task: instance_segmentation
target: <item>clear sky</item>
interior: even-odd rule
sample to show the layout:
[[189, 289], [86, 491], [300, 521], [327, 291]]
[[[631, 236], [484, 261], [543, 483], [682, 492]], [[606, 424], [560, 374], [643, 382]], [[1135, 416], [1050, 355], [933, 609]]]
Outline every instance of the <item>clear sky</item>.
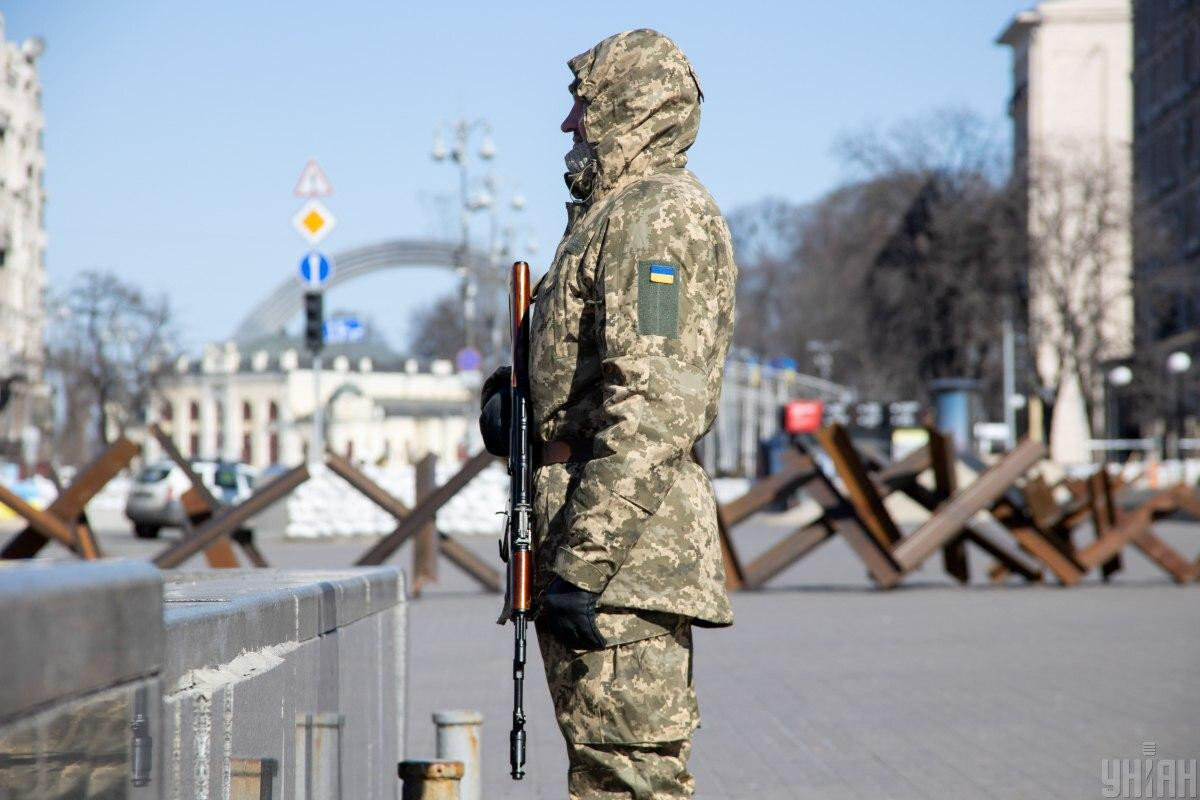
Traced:
[[[340, 223], [322, 248], [331, 252], [388, 238], [447, 234], [447, 205], [436, 198], [458, 190], [454, 169], [429, 159], [434, 128], [463, 114], [491, 122], [498, 154], [493, 170], [508, 196], [516, 186], [529, 201], [515, 221], [540, 243], [529, 259], [543, 270], [563, 226], [562, 156], [570, 144], [557, 128], [568, 107], [566, 59], [622, 28], [655, 27], [675, 39], [694, 63], [707, 99], [690, 164], [726, 211], [769, 195], [800, 201], [814, 199], [845, 178], [830, 149], [839, 133], [869, 125], [888, 126], [931, 107], [970, 106], [1002, 125], [1009, 86], [1009, 52], [993, 42], [1008, 20], [1029, 3], [1010, 0], [898, 0], [548, 3], [480, 2], [164, 2], [117, 0], [3, 0], [9, 40], [41, 34], [49, 45], [40, 65], [46, 117], [48, 264], [51, 286], [60, 286], [84, 268], [106, 268], [172, 298], [188, 346], [226, 337], [254, 302], [294, 271], [306, 247], [289, 225], [299, 202], [291, 192], [306, 159], [317, 156], [336, 189], [328, 203]], [[332, 290], [327, 307], [357, 308], [376, 320], [394, 344], [403, 345], [409, 313], [456, 285], [448, 271], [432, 269], [391, 270]], [[485, 237], [489, 220], [476, 216], [474, 231]]]

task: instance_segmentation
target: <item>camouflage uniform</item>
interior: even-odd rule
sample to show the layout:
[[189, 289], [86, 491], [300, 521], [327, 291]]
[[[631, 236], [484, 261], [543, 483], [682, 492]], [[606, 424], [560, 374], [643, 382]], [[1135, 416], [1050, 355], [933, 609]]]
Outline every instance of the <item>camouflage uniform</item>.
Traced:
[[689, 458], [691, 447], [713, 424], [732, 325], [736, 269], [727, 225], [709, 194], [684, 165], [699, 126], [701, 93], [688, 60], [673, 42], [652, 30], [636, 30], [615, 35], [568, 62], [576, 78], [572, 91], [588, 102], [583, 128], [598, 160], [593, 187], [587, 201], [568, 204], [569, 225], [549, 271], [536, 289], [531, 324], [531, 391], [535, 428], [543, 441], [591, 441], [594, 454], [586, 461], [542, 466], [534, 476], [536, 591], [542, 593], [555, 575], [599, 595], [597, 623], [609, 646], [601, 651], [573, 651], [539, 629], [539, 640], [559, 723], [569, 747], [571, 797], [691, 797], [693, 781], [685, 769], [691, 734], [700, 721], [691, 682], [691, 625], [731, 625], [712, 489], [705, 472]]

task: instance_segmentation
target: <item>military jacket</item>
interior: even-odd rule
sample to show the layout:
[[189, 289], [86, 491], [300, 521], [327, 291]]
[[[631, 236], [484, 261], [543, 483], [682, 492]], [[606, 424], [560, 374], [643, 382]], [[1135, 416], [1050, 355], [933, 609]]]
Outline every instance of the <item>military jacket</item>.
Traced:
[[556, 575], [600, 595], [599, 606], [685, 615], [712, 625], [729, 624], [733, 619], [726, 594], [714, 496], [707, 476], [691, 457], [692, 446], [713, 424], [732, 327], [736, 270], [728, 228], [712, 198], [684, 164], [699, 124], [699, 86], [683, 54], [667, 39], [651, 31], [633, 31], [613, 37], [569, 62], [577, 78], [573, 89], [589, 102], [584, 128], [598, 155], [599, 175], [592, 198], [572, 207], [573, 217], [550, 268], [536, 288], [530, 328], [530, 384], [535, 429], [543, 441], [588, 440], [594, 445], [589, 461], [540, 466], [534, 478], [536, 577], [539, 591]]

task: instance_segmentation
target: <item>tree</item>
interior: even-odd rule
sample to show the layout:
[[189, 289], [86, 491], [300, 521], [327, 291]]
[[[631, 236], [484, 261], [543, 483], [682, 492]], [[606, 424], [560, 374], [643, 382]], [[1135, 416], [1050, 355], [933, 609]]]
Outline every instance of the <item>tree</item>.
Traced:
[[[463, 304], [462, 295], [456, 292], [443, 295], [432, 304], [415, 312], [410, 323], [409, 352], [418, 358], [437, 359], [453, 359], [466, 345]], [[481, 356], [481, 368], [485, 374], [496, 366], [509, 362], [508, 310], [494, 302], [477, 302], [474, 329], [474, 346]], [[497, 319], [496, 314], [503, 314], [503, 318]]]
[[864, 395], [886, 399], [925, 396], [929, 379], [941, 377], [998, 378], [1000, 326], [1015, 290], [1013, 272], [1006, 257], [1006, 226], [1012, 225], [1002, 182], [1004, 160], [994, 126], [968, 111], [935, 111], [886, 131], [867, 129], [841, 137], [836, 150], [855, 179], [807, 207], [769, 201], [731, 214], [740, 269], [737, 343], [769, 354], [784, 352], [813, 367], [807, 344], [817, 340], [837, 347], [833, 379], [856, 386]]
[[788, 289], [798, 273], [794, 260], [809, 209], [778, 199], [770, 198], [732, 211], [728, 220], [735, 244], [740, 272], [737, 285], [739, 313], [736, 317], [734, 343], [760, 353], [788, 353], [795, 333], [789, 324], [794, 313], [795, 292]]
[[1105, 364], [1132, 351], [1133, 313], [1130, 228], [1132, 213], [1129, 177], [1112, 155], [1089, 148], [1059, 149], [1060, 155], [1043, 157], [1029, 164], [1027, 180], [1014, 187], [1027, 211], [1027, 251], [1029, 262], [1029, 323], [1030, 343], [1043, 393], [1052, 405], [1072, 380], [1081, 391], [1088, 434], [1093, 434], [1103, 402]]
[[124, 431], [128, 425], [139, 420], [178, 349], [170, 307], [165, 297], [152, 297], [109, 272], [90, 271], [80, 274], [63, 295], [50, 298], [51, 322], [47, 345], [47, 364], [57, 374], [65, 396], [66, 420], [64, 439], [75, 461], [87, 457], [87, 426], [93, 426], [94, 439], [101, 447], [108, 444], [110, 430]]
[[452, 358], [464, 347], [466, 342], [463, 321], [462, 301], [457, 294], [447, 294], [438, 299], [431, 305], [416, 311], [412, 319], [409, 349], [413, 355], [422, 358]]

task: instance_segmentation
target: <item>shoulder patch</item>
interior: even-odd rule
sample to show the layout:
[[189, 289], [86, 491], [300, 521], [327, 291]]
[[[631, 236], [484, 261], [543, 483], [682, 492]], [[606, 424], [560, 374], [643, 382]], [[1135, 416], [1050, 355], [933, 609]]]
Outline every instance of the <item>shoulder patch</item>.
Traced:
[[679, 289], [683, 274], [676, 263], [659, 260], [639, 261], [637, 308], [639, 334], [678, 338]]

